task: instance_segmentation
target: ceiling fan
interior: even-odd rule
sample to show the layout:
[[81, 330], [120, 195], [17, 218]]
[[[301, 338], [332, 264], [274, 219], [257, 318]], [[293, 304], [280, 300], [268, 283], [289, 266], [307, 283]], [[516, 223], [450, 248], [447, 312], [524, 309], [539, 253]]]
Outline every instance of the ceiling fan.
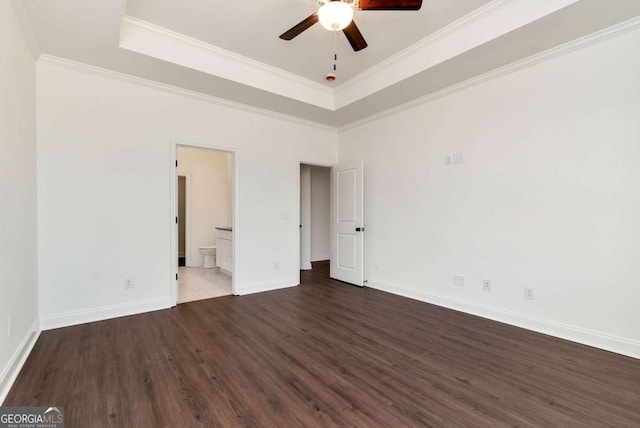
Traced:
[[418, 10], [421, 8], [422, 0], [317, 0], [321, 5], [318, 11], [294, 26], [278, 37], [284, 40], [291, 40], [316, 23], [320, 21], [321, 25], [331, 31], [338, 31], [342, 30], [354, 51], [359, 51], [367, 47], [367, 43], [353, 20], [353, 13], [354, 9], [366, 11], [371, 10], [394, 10], [398, 11], [407, 10]]

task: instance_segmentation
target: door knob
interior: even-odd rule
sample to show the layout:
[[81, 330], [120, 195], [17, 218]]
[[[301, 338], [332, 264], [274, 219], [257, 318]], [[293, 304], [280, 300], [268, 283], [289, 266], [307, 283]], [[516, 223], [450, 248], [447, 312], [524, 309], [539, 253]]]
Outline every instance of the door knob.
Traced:
[[365, 230], [365, 228], [363, 227], [356, 227], [355, 230], [357, 232], [364, 232]]

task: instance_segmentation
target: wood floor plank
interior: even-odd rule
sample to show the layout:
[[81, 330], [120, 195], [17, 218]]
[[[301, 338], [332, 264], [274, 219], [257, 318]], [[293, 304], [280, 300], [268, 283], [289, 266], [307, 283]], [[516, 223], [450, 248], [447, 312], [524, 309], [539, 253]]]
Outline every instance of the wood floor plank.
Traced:
[[303, 426], [334, 427], [467, 426], [570, 427], [640, 427], [640, 360], [630, 358], [375, 290], [350, 286], [328, 278], [328, 264], [320, 263], [302, 274], [302, 286], [242, 297], [229, 296], [181, 305], [172, 309], [43, 332], [4, 403], [8, 406], [65, 406], [66, 423], [71, 427], [297, 427]]

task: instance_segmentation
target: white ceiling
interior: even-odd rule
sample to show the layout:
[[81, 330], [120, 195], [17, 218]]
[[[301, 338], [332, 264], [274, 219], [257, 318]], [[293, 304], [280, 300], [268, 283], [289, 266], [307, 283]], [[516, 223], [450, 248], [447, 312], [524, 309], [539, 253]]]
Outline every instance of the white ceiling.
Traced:
[[425, 0], [420, 12], [360, 11], [354, 18], [370, 46], [359, 52], [353, 52], [342, 34], [338, 34], [338, 79], [332, 87], [323, 78], [332, 65], [333, 34], [316, 25], [288, 43], [277, 36], [314, 12], [318, 6], [311, 0], [250, 0], [224, 2], [199, 0], [46, 0], [11, 0], [26, 34], [48, 60], [77, 62], [165, 84], [234, 102], [333, 126], [343, 126], [514, 62], [616, 25], [637, 21], [640, 14], [640, 0]]
[[317, 82], [331, 86], [349, 79], [491, 1], [489, 0], [425, 0], [420, 11], [356, 11], [353, 18], [370, 46], [361, 51], [354, 52], [341, 32], [337, 33], [338, 63], [338, 81], [332, 84], [323, 79], [332, 66], [334, 50], [334, 33], [326, 30], [319, 24], [313, 26], [291, 41], [280, 40], [278, 36], [319, 9], [315, 0], [245, 0], [241, 1], [165, 0], [130, 0], [127, 5], [127, 14], [137, 18], [253, 59]]

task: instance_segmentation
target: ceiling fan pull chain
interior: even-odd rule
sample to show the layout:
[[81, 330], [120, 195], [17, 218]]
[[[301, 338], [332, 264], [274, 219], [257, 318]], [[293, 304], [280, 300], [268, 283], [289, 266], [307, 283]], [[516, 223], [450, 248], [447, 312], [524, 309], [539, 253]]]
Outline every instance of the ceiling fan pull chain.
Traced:
[[337, 69], [337, 32], [334, 32], [334, 65], [333, 67], [334, 73]]
[[327, 81], [333, 81], [336, 79], [337, 61], [337, 32], [334, 32], [334, 58], [333, 71], [328, 73], [325, 77]]

